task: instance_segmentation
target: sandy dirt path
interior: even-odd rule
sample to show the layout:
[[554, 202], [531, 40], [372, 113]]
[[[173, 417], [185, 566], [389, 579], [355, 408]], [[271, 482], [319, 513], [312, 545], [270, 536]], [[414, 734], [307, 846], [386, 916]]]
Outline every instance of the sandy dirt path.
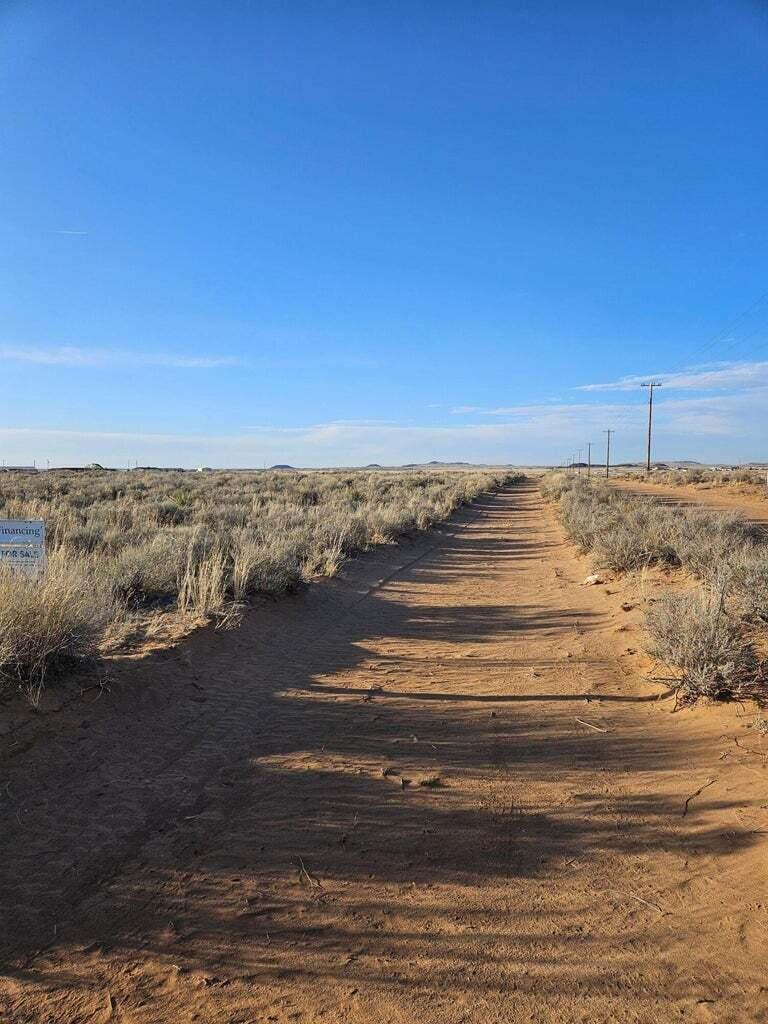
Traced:
[[765, 753], [746, 710], [733, 707], [677, 712], [639, 672], [639, 609], [622, 611], [634, 585], [580, 588], [588, 563], [575, 555], [533, 484], [482, 499], [445, 528], [406, 546], [381, 550], [347, 565], [343, 577], [252, 612], [237, 632], [198, 631], [175, 648], [115, 664], [107, 686], [61, 697], [42, 714], [19, 718], [3, 740], [0, 827], [3, 972], [0, 1019], [17, 1024], [335, 1022], [441, 1024], [516, 1022], [764, 1021], [768, 1017], [767, 932], [768, 775]]

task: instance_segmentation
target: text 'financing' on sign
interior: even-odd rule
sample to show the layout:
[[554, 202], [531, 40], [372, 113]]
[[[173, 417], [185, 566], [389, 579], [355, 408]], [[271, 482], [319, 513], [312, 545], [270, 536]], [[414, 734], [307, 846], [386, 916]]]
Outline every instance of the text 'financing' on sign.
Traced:
[[0, 520], [0, 566], [35, 576], [39, 575], [45, 565], [45, 523], [41, 520]]

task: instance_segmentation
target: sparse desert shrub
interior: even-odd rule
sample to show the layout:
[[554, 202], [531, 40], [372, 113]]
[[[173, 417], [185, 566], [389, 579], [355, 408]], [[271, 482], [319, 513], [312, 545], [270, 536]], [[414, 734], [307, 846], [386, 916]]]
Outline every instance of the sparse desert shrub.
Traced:
[[155, 503], [154, 512], [158, 524], [164, 526], [175, 525], [179, 525], [187, 521], [191, 512], [190, 503], [180, 504], [175, 500], [166, 500]]
[[241, 602], [256, 593], [276, 594], [292, 589], [303, 579], [337, 573], [345, 557], [377, 543], [385, 543], [446, 517], [452, 510], [483, 492], [521, 479], [523, 475], [466, 470], [412, 471], [215, 472], [200, 474], [172, 471], [86, 472], [56, 471], [34, 475], [5, 475], [0, 482], [0, 506], [7, 518], [44, 518], [50, 554], [49, 571], [38, 584], [14, 578], [0, 580], [0, 679], [19, 681], [37, 693], [44, 680], [66, 661], [90, 654], [115, 607], [176, 600], [181, 609], [205, 615], [219, 613], [230, 598]]
[[[743, 468], [731, 470], [727, 469], [710, 469], [702, 467], [692, 467], [687, 469], [664, 470], [660, 469], [655, 469], [650, 480], [654, 483], [677, 486], [694, 485], [702, 485], [721, 486], [731, 484], [749, 484], [753, 486], [765, 486], [765, 473], [755, 469]], [[627, 474], [628, 479], [647, 480], [646, 473], [635, 472]]]
[[190, 545], [185, 537], [172, 534], [158, 534], [150, 542], [125, 548], [111, 560], [105, 563], [104, 574], [109, 581], [116, 596], [130, 600], [149, 601], [172, 597], [178, 593], [181, 580], [186, 567]]
[[592, 552], [596, 565], [617, 571], [629, 571], [653, 564], [682, 565], [695, 575], [705, 579], [740, 552], [753, 549], [761, 540], [758, 529], [735, 513], [663, 504], [655, 499], [620, 492], [601, 482], [567, 477], [563, 479], [543, 480], [541, 488], [545, 496], [558, 501], [560, 518], [569, 534], [584, 552]]
[[553, 472], [543, 476], [539, 482], [539, 488], [546, 499], [556, 501], [560, 499], [563, 494], [568, 491], [574, 490], [581, 486], [579, 478], [560, 472]]
[[759, 536], [755, 526], [747, 522], [738, 513], [713, 511], [707, 509], [679, 507], [673, 510], [674, 514], [671, 523], [672, 542], [679, 562], [700, 578], [706, 578], [717, 567], [726, 563], [737, 553], [754, 546]]
[[566, 529], [572, 538], [585, 553], [592, 550], [597, 538], [609, 528], [607, 509], [593, 498], [588, 491], [580, 489], [562, 490], [560, 496], [560, 517]]
[[584, 552], [593, 552], [596, 561], [601, 567], [619, 571], [628, 571], [656, 562], [674, 563], [676, 555], [671, 539], [673, 533], [666, 510], [660, 504], [640, 499], [629, 499], [604, 484], [583, 481], [564, 488], [557, 485], [544, 493], [560, 493], [559, 501], [560, 517], [568, 533]]
[[102, 583], [85, 561], [68, 559], [62, 552], [56, 552], [50, 557], [45, 575], [38, 581], [9, 571], [0, 571], [0, 676], [7, 685], [14, 684], [24, 688], [35, 703], [48, 677], [77, 660], [94, 655], [103, 631], [115, 611], [109, 588]]
[[74, 527], [66, 534], [65, 546], [74, 552], [92, 552], [103, 544], [104, 536], [104, 531], [101, 524], [93, 523]]
[[299, 583], [302, 577], [301, 569], [291, 545], [278, 540], [267, 542], [260, 541], [244, 532], [235, 538], [233, 552], [232, 586], [234, 599], [240, 601], [255, 593], [276, 594], [291, 590]]
[[635, 570], [652, 563], [653, 556], [645, 537], [642, 533], [632, 529], [632, 524], [628, 522], [619, 522], [614, 520], [607, 529], [594, 538], [592, 545], [595, 564], [605, 569], [621, 572]]
[[725, 571], [735, 606], [744, 618], [768, 624], [768, 549], [764, 543], [738, 549], [730, 555]]
[[652, 606], [646, 617], [650, 654], [680, 674], [680, 687], [688, 697], [734, 694], [758, 674], [758, 659], [751, 639], [755, 623], [768, 623], [768, 546], [757, 528], [736, 514], [661, 504], [655, 500], [626, 494], [577, 479], [565, 480], [561, 477], [543, 482], [542, 492], [558, 501], [561, 519], [572, 539], [603, 568], [624, 572], [653, 564], [681, 565], [704, 583], [698, 590], [666, 598]]
[[728, 614], [725, 603], [725, 593], [721, 587], [696, 591], [667, 597], [652, 606], [646, 617], [646, 626], [650, 639], [648, 652], [665, 665], [680, 672], [679, 686], [687, 696], [721, 697], [734, 695], [754, 674], [757, 663], [756, 655], [739, 622]]
[[397, 508], [383, 507], [373, 507], [368, 510], [367, 521], [371, 542], [375, 544], [384, 544], [392, 542], [405, 533], [408, 528], [409, 518], [403, 511]]

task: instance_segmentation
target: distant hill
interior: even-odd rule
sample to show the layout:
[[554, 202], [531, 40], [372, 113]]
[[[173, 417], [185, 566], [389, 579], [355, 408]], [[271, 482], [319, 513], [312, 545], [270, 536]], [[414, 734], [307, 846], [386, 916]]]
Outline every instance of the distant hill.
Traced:
[[426, 463], [412, 463], [404, 464], [398, 468], [405, 469], [412, 469], [428, 467], [456, 467], [461, 466], [484, 465], [482, 464], [474, 464], [462, 461], [448, 462], [437, 460], [432, 460]]
[[[705, 464], [690, 460], [652, 460], [652, 467], [661, 469], [674, 468], [702, 467]], [[619, 468], [645, 468], [645, 461], [632, 462], [614, 463], [614, 467]]]
[[293, 470], [294, 468], [293, 466], [286, 464], [277, 464], [270, 467], [273, 470]]

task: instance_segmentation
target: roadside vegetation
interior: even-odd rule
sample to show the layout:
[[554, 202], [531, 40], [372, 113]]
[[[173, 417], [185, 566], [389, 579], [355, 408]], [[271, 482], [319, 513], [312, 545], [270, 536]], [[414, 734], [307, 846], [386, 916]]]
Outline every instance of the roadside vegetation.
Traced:
[[278, 595], [316, 577], [336, 575], [345, 558], [376, 545], [389, 543], [447, 518], [458, 506], [521, 475], [463, 471], [183, 472], [168, 471], [102, 472], [53, 472], [37, 475], [6, 475], [0, 482], [0, 517], [46, 520], [49, 565], [43, 579], [36, 581], [0, 572], [0, 685], [22, 685], [34, 699], [51, 674], [97, 651], [105, 636], [141, 609], [174, 607], [197, 616], [223, 616], [256, 594]]
[[546, 498], [557, 502], [561, 521], [569, 534], [583, 552], [591, 553], [596, 568], [620, 573], [640, 570], [651, 565], [683, 569], [698, 585], [656, 601], [647, 611], [648, 653], [676, 673], [683, 696], [731, 697], [756, 691], [762, 680], [768, 621], [768, 545], [761, 531], [737, 514], [664, 504], [653, 498], [625, 494], [602, 481], [563, 474], [550, 474], [541, 481], [541, 489]]
[[710, 469], [702, 467], [692, 467], [685, 469], [655, 469], [649, 478], [645, 471], [636, 471], [622, 474], [623, 479], [673, 486], [734, 487], [758, 488], [766, 491], [766, 471], [745, 468], [731, 469]]

